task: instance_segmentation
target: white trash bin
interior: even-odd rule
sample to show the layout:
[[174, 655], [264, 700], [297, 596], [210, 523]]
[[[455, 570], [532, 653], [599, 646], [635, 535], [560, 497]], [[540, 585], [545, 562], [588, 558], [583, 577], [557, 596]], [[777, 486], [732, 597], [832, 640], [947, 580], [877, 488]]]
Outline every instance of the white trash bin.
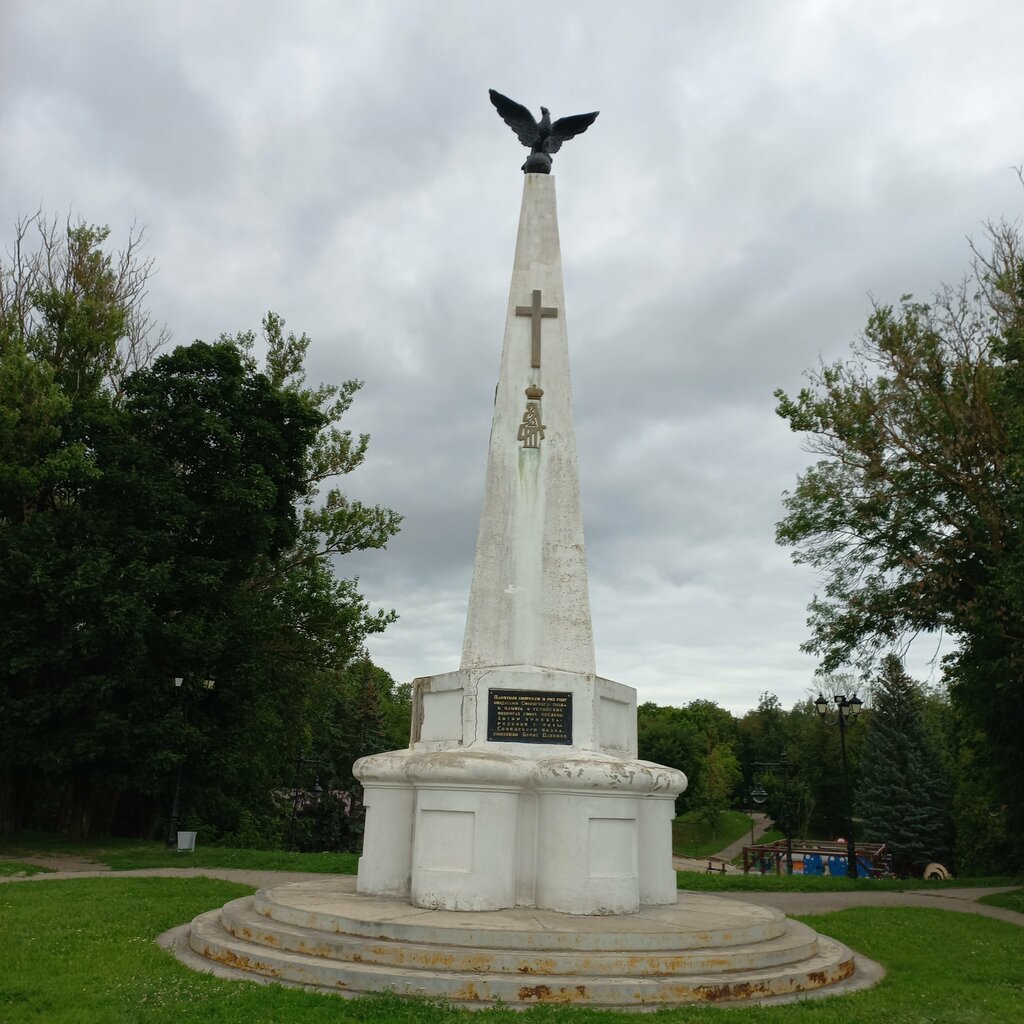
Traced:
[[194, 831], [177, 831], [177, 850], [180, 852], [194, 852], [197, 833]]

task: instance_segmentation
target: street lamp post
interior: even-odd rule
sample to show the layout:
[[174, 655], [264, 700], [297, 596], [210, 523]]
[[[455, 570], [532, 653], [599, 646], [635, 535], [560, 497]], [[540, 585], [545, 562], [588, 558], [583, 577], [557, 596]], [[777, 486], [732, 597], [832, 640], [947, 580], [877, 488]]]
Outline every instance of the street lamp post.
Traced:
[[[786, 862], [788, 875], [793, 875], [793, 850], [792, 846], [793, 832], [792, 796], [790, 784], [791, 772], [794, 768], [788, 761], [784, 751], [777, 762], [755, 762], [754, 767], [764, 772], [770, 772], [774, 775], [781, 775], [783, 784], [782, 799], [782, 827], [786, 841]], [[758, 786], [752, 794], [755, 801], [762, 804], [766, 801], [768, 795], [762, 786]]]
[[[848, 853], [847, 876], [851, 878], [857, 878], [857, 868], [852, 809], [852, 794], [850, 785], [846, 741], [846, 729], [855, 722], [860, 713], [863, 703], [855, 693], [850, 697], [837, 693], [834, 698], [835, 710], [835, 722], [839, 725], [841, 758], [847, 813], [847, 843]], [[814, 704], [822, 720], [829, 725], [830, 702], [820, 693]]]
[[[183, 770], [185, 761], [183, 757], [177, 768], [171, 808], [168, 823], [168, 830], [165, 845], [169, 848], [177, 845], [177, 831]], [[214, 689], [216, 684], [214, 678], [206, 678], [201, 681], [202, 687], [208, 691]], [[174, 677], [173, 682], [176, 690], [182, 690], [186, 677]], [[184, 707], [184, 723], [188, 722], [189, 705], [186, 692]]]
[[[302, 769], [306, 767], [314, 767], [319, 768], [323, 766], [323, 762], [320, 758], [307, 756], [303, 750], [296, 758], [292, 789], [293, 797], [289, 833], [289, 849], [295, 849], [295, 839], [296, 815], [299, 798], [298, 780]], [[318, 796], [323, 792], [317, 775], [314, 780], [313, 794]]]
[[178, 766], [176, 773], [175, 787], [174, 789], [170, 814], [168, 822], [168, 831], [165, 843], [166, 847], [170, 848], [175, 846], [177, 841], [177, 830], [181, 787], [183, 766], [183, 761]]
[[752, 847], [755, 843], [755, 822], [753, 816], [757, 807], [764, 803], [767, 797], [767, 792], [759, 785], [747, 791], [746, 796], [746, 802], [750, 819], [751, 838], [749, 843]]
[[[762, 806], [766, 801], [768, 797], [767, 791], [759, 784], [750, 790], [749, 794], [751, 806], [751, 847], [755, 845], [754, 830], [753, 808]], [[765, 873], [765, 862], [763, 856], [759, 856], [757, 859], [762, 875]], [[744, 870], [746, 871], [746, 858], [745, 860]]]

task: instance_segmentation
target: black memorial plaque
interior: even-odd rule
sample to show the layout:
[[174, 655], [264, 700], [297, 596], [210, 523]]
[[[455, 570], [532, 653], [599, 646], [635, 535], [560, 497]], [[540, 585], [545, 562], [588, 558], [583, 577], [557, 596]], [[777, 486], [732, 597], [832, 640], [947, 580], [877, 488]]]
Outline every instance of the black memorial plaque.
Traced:
[[522, 690], [490, 689], [488, 695], [487, 740], [494, 742], [544, 743], [572, 745], [572, 693]]

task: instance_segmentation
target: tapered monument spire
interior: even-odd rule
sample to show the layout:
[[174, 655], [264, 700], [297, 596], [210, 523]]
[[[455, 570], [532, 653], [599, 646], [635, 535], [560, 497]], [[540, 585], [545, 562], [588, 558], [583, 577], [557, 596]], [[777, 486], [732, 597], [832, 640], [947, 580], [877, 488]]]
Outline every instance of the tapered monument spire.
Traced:
[[555, 180], [552, 176], [527, 174], [525, 179], [489, 448], [484, 497], [461, 668], [522, 665], [593, 674], [594, 657], [570, 386], [567, 327], [555, 195]]

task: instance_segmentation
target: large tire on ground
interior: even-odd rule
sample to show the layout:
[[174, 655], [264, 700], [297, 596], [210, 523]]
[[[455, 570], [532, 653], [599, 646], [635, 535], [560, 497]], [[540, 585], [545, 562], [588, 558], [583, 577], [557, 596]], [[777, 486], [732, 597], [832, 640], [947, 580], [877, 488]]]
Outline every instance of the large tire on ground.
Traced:
[[923, 877], [927, 880], [948, 880], [953, 877], [951, 873], [945, 866], [940, 863], [935, 862], [927, 865], [924, 871]]

